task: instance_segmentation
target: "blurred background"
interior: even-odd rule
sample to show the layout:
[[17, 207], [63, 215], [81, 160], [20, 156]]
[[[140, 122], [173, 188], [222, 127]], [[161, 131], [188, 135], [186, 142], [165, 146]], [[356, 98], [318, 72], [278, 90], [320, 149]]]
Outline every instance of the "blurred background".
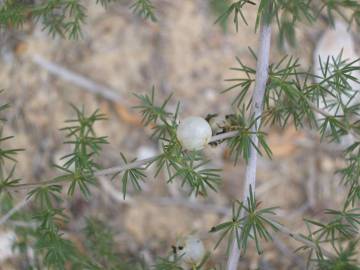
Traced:
[[[168, 107], [175, 109], [177, 100], [181, 102], [180, 117], [192, 115], [205, 116], [210, 113], [228, 114], [233, 111], [231, 104], [239, 89], [221, 95], [230, 84], [225, 79], [242, 77], [242, 73], [228, 68], [237, 67], [236, 57], [247, 64], [255, 66], [255, 62], [247, 47], [257, 50], [257, 35], [253, 28], [256, 17], [256, 7], [249, 6], [243, 11], [250, 26], [240, 23], [237, 33], [230, 17], [229, 23], [213, 24], [224, 8], [211, 1], [195, 0], [172, 1], [168, 0], [155, 0], [157, 22], [146, 21], [132, 13], [127, 2], [110, 4], [107, 10], [91, 1], [87, 2], [88, 15], [81, 40], [73, 41], [47, 35], [39, 24], [26, 23], [21, 31], [2, 30], [0, 40], [0, 87], [6, 91], [1, 95], [2, 102], [8, 102], [13, 106], [7, 112], [4, 134], [16, 136], [8, 145], [27, 149], [18, 155], [17, 175], [25, 182], [44, 181], [58, 174], [51, 164], [61, 162], [59, 158], [70, 151], [63, 143], [64, 135], [59, 129], [64, 126], [64, 121], [75, 115], [69, 103], [84, 107], [89, 114], [97, 108], [109, 118], [95, 127], [97, 133], [108, 137], [110, 144], [103, 147], [101, 163], [105, 168], [120, 164], [120, 151], [129, 157], [142, 159], [159, 153], [159, 144], [150, 138], [151, 130], [142, 126], [140, 113], [132, 108], [138, 102], [133, 94], [148, 93], [154, 85], [159, 102], [170, 94], [174, 95]], [[79, 194], [63, 203], [71, 220], [65, 229], [68, 237], [81, 246], [82, 237], [79, 233], [84, 225], [86, 217], [93, 216], [105, 222], [114, 229], [117, 246], [125, 258], [142, 257], [151, 266], [157, 257], [168, 255], [177, 237], [196, 232], [213, 255], [209, 265], [225, 261], [225, 244], [213, 251], [218, 235], [207, 234], [211, 227], [229, 219], [227, 212], [233, 200], [241, 197], [244, 173], [244, 161], [234, 166], [225, 144], [204, 150], [214, 167], [223, 168], [223, 182], [218, 193], [210, 193], [207, 198], [191, 198], [176, 184], [166, 184], [165, 173], [155, 179], [148, 177], [140, 194], [130, 190], [126, 201], [122, 199], [121, 182], [117, 179], [105, 181], [92, 191], [92, 199], [86, 200]], [[321, 218], [322, 209], [334, 207], [342, 200], [344, 193], [334, 172], [344, 165], [338, 146], [324, 143], [310, 130], [296, 130], [290, 126], [285, 129], [273, 127], [267, 130], [269, 143], [274, 155], [273, 160], [264, 157], [259, 160], [257, 191], [260, 200], [268, 206], [279, 206], [278, 219], [295, 232], [306, 233], [302, 218]], [[241, 261], [238, 269], [305, 269], [306, 263], [302, 253], [293, 253], [300, 243], [275, 233], [273, 242], [264, 245], [264, 255], [258, 255], [253, 245]], [[298, 57], [304, 69], [311, 68], [317, 43], [330, 27], [321, 19], [315, 26], [303, 25], [296, 29], [297, 41], [294, 48], [287, 45], [278, 47], [276, 26], [271, 54], [272, 61], [278, 61], [285, 53]], [[19, 259], [7, 246], [10, 228], [0, 227], [0, 269], [19, 269]], [[358, 53], [359, 36], [352, 32], [352, 41]], [[341, 37], [334, 35], [328, 44], [335, 44]], [[25, 195], [25, 191], [13, 195], [20, 201]]]

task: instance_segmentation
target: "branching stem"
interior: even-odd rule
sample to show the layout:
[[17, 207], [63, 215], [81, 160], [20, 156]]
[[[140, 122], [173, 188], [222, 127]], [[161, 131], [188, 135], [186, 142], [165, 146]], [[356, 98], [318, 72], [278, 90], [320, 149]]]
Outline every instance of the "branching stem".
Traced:
[[[157, 159], [159, 156], [157, 155], [152, 157], [135, 161], [130, 163], [117, 166], [106, 169], [100, 170], [98, 171], [94, 174], [96, 177], [109, 175], [117, 173], [122, 171], [127, 170], [134, 168], [137, 168], [150, 163]], [[53, 180], [30, 183], [28, 183], [20, 184], [13, 187], [15, 188], [20, 188], [40, 186], [45, 185], [54, 184], [62, 182], [67, 181], [66, 179], [61, 179], [63, 180]], [[225, 133], [213, 136], [210, 140], [209, 143], [222, 140], [231, 138], [237, 136], [239, 132], [237, 131], [231, 131]]]
[[[256, 72], [255, 88], [253, 93], [252, 102], [252, 115], [257, 121], [255, 125], [252, 128], [253, 135], [251, 137], [253, 144], [250, 148], [249, 160], [246, 167], [243, 200], [245, 202], [250, 195], [250, 185], [253, 191], [255, 190], [257, 163], [257, 152], [256, 147], [258, 147], [258, 141], [257, 132], [260, 127], [264, 96], [269, 73], [269, 62], [271, 38], [271, 25], [267, 24], [263, 21], [260, 28], [259, 46], [258, 48]], [[240, 251], [235, 238], [232, 245], [227, 263], [227, 270], [236, 270], [240, 255]]]
[[16, 205], [3, 216], [0, 219], [0, 225], [2, 225], [18, 211], [26, 206], [30, 201], [31, 200], [26, 197]]

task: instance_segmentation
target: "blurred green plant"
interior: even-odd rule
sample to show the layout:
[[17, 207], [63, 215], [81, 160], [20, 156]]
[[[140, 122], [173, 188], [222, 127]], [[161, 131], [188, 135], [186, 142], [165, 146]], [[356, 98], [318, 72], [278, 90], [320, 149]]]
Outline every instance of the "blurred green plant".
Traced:
[[[221, 233], [218, 245], [224, 238], [228, 237], [228, 247], [234, 243], [236, 248], [230, 251], [227, 270], [236, 270], [237, 263], [236, 252], [246, 253], [250, 247], [249, 242], [253, 241], [258, 252], [262, 252], [261, 241], [271, 241], [273, 233], [279, 231], [304, 244], [297, 250], [307, 252], [308, 264], [317, 269], [360, 269], [358, 251], [359, 246], [360, 204], [360, 120], [355, 120], [359, 113], [360, 104], [342, 100], [342, 96], [346, 95], [350, 101], [356, 101], [356, 94], [350, 95], [352, 83], [360, 84], [359, 79], [352, 74], [360, 71], [359, 60], [348, 62], [340, 56], [319, 60], [321, 64], [321, 76], [302, 70], [299, 59], [285, 56], [274, 64], [263, 61], [270, 53], [263, 50], [268, 46], [259, 46], [259, 53], [250, 52], [257, 64], [256, 68], [247, 65], [237, 58], [239, 66], [232, 70], [241, 72], [241, 77], [227, 80], [234, 83], [223, 92], [238, 91], [233, 103], [234, 112], [228, 120], [231, 128], [215, 134], [214, 143], [226, 140], [235, 163], [244, 160], [249, 173], [256, 172], [256, 158], [258, 154], [264, 153], [271, 158], [271, 149], [266, 142], [266, 133], [262, 130], [268, 126], [286, 127], [292, 124], [297, 128], [309, 127], [316, 130], [323, 140], [340, 142], [343, 136], [352, 134], [354, 142], [344, 150], [346, 165], [338, 172], [342, 177], [342, 183], [348, 192], [341, 209], [325, 209], [322, 220], [304, 219], [307, 235], [293, 233], [275, 220], [275, 208], [263, 208], [255, 195], [255, 185], [246, 186], [243, 201], [234, 202], [231, 220], [215, 226], [209, 231]], [[89, 114], [73, 105], [75, 117], [67, 121], [64, 129], [67, 144], [71, 146], [71, 152], [62, 158], [60, 164], [55, 165], [60, 174], [52, 179], [33, 183], [23, 183], [16, 175], [16, 155], [24, 149], [3, 147], [13, 136], [3, 136], [3, 127], [9, 104], [0, 104], [0, 209], [3, 216], [0, 220], [0, 224], [10, 221], [23, 221], [30, 226], [15, 228], [18, 238], [14, 245], [25, 258], [29, 249], [33, 250], [33, 259], [26, 259], [26, 267], [33, 269], [129, 269], [186, 270], [176, 256], [159, 258], [153, 267], [148, 267], [136, 256], [139, 263], [126, 263], [117, 250], [113, 232], [110, 225], [95, 218], [88, 218], [82, 235], [85, 249], [80, 249], [67, 234], [67, 225], [71, 220], [64, 206], [64, 198], [69, 199], [79, 192], [87, 200], [91, 198], [90, 187], [98, 185], [97, 176], [112, 175], [113, 179], [120, 178], [124, 198], [129, 192], [129, 182], [137, 192], [146, 178], [146, 168], [155, 164], [155, 177], [162, 171], [167, 172], [167, 184], [179, 180], [186, 193], [205, 196], [211, 191], [217, 191], [221, 181], [220, 170], [212, 168], [211, 163], [201, 151], [189, 151], [184, 149], [175, 134], [179, 121], [180, 102], [176, 103], [175, 111], [168, 110], [172, 95], [157, 103], [154, 86], [149, 94], [136, 95], [140, 103], [137, 107], [143, 117], [143, 124], [153, 129], [152, 138], [158, 141], [162, 152], [158, 155], [144, 160], [130, 159], [121, 152], [122, 165], [104, 170], [99, 162], [103, 145], [108, 143], [107, 138], [96, 134], [94, 126], [106, 117], [97, 110]], [[350, 24], [360, 25], [360, 2], [353, 0], [320, 0], [320, 9], [312, 0], [284, 0], [236, 1], [214, 0], [209, 3], [219, 16], [218, 21], [225, 27], [227, 18], [232, 18], [237, 31], [241, 22], [247, 24], [246, 9], [249, 5], [258, 7], [254, 29], [260, 33], [260, 43], [266, 34], [270, 46], [271, 24], [276, 24], [279, 31], [278, 40], [280, 45], [297, 45], [295, 31], [300, 24], [312, 24], [323, 16], [333, 25], [336, 16], [342, 17]], [[0, 8], [0, 26], [7, 30], [17, 28], [29, 20], [39, 21], [50, 34], [76, 39], [81, 36], [81, 29], [86, 17], [85, 2], [74, 0], [24, 1], [5, 0]], [[149, 0], [134, 0], [130, 6], [133, 12], [146, 19], [156, 21], [154, 4]], [[11, 192], [25, 187], [30, 188], [25, 199], [16, 206]], [[264, 76], [263, 104], [256, 103], [259, 80]], [[204, 260], [190, 270], [206, 269], [207, 255]], [[22, 207], [31, 202], [32, 211], [21, 211]], [[111, 0], [97, 0], [96, 3], [106, 6]], [[255, 87], [253, 98], [248, 98], [253, 87]], [[67, 198], [63, 191], [67, 187]], [[333, 100], [327, 101], [329, 95]]]
[[[19, 28], [25, 23], [30, 20], [38, 22], [42, 25], [43, 30], [48, 32], [53, 37], [57, 35], [71, 39], [79, 39], [82, 35], [81, 29], [86, 20], [87, 14], [87, 9], [84, 1], [78, 0], [43, 0], [39, 1], [13, 0], [4, 0], [0, 8], [0, 28], [10, 29]], [[146, 19], [157, 21], [154, 12], [154, 8], [150, 0], [134, 0], [130, 7], [133, 11]], [[96, 3], [106, 7], [112, 2], [116, 2], [119, 0], [96, 0]]]

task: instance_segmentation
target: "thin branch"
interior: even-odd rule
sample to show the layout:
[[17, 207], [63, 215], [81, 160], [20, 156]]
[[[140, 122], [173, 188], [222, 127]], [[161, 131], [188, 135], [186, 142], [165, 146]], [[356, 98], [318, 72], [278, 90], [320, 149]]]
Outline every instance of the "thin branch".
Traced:
[[45, 69], [50, 73], [59, 77], [66, 81], [70, 82], [80, 87], [89, 92], [94, 94], [99, 95], [111, 101], [119, 103], [124, 103], [124, 98], [115, 90], [103, 85], [93, 81], [86, 77], [78, 74], [64, 67], [54, 63], [46, 59], [39, 55], [34, 55], [32, 58], [33, 63], [34, 63], [41, 67]]
[[[150, 163], [154, 161], [158, 156], [148, 158], [144, 159], [135, 161], [130, 163], [117, 166], [99, 171], [95, 173], [95, 177], [107, 176], [105, 175], [114, 174], [126, 170], [143, 166]], [[22, 208], [26, 206], [31, 200], [32, 199], [25, 199], [17, 205], [6, 214], [0, 219], [0, 225], [8, 220], [11, 216]], [[58, 183], [66, 181], [67, 180], [62, 180], [64, 179], [55, 181], [53, 180], [39, 182], [20, 184], [15, 186], [14, 188], [24, 188], [40, 186]], [[209, 142], [210, 143], [216, 141], [230, 138], [239, 134], [236, 130], [229, 132], [213, 136]], [[103, 183], [105, 179], [100, 179], [100, 184], [102, 184], [103, 189], [109, 189], [109, 186]], [[118, 197], [111, 193], [113, 198]]]
[[125, 164], [126, 165], [121, 165], [113, 167], [107, 169], [101, 170], [95, 173], [95, 176], [104, 176], [114, 174], [122, 171], [140, 167], [150, 163], [157, 159], [159, 157], [158, 155], [152, 157], [140, 160], [137, 160], [133, 162]]
[[[157, 159], [159, 155], [140, 160], [134, 161], [134, 162], [123, 165], [112, 167], [107, 169], [101, 170], [95, 173], [95, 176], [104, 176], [117, 173], [126, 170], [139, 167], [150, 163]], [[229, 132], [213, 136], [210, 140], [209, 143], [213, 142], [231, 138], [237, 136], [239, 132], [237, 131], [233, 131]]]
[[[252, 114], [255, 119], [257, 119], [256, 124], [252, 128], [253, 135], [251, 137], [253, 144], [250, 148], [249, 160], [246, 167], [244, 191], [242, 201], [246, 201], [250, 194], [250, 186], [254, 192], [255, 190], [257, 163], [257, 153], [258, 141], [257, 132], [261, 123], [261, 118], [263, 107], [263, 102], [268, 76], [269, 58], [270, 54], [271, 36], [271, 25], [262, 21], [260, 32], [259, 42], [256, 71], [255, 87], [252, 99]], [[227, 270], [236, 270], [240, 255], [240, 250], [238, 247], [236, 239], [233, 240], [227, 264]]]
[[18, 211], [27, 205], [30, 201], [31, 200], [26, 197], [16, 205], [3, 216], [0, 219], [0, 225], [4, 224], [7, 220], [11, 218], [11, 216], [15, 214]]
[[[311, 109], [318, 113], [319, 114], [326, 118], [334, 117], [334, 115], [332, 115], [324, 110], [318, 107], [310, 101], [307, 99], [306, 99]], [[359, 134], [354, 130], [353, 126], [352, 128], [351, 126], [349, 130], [342, 122], [339, 122], [342, 127], [343, 128], [349, 132], [355, 139], [360, 140]]]
[[292, 238], [297, 241], [302, 243], [308, 247], [320, 252], [327, 257], [331, 259], [336, 258], [336, 256], [330, 252], [321, 247], [317, 245], [312, 241], [299, 234], [294, 233], [289, 229], [283, 225], [274, 222], [274, 224], [279, 231], [284, 234]]
[[[140, 167], [150, 163], [157, 159], [160, 156], [158, 155], [152, 157], [135, 161], [130, 163], [124, 164], [106, 169], [100, 170], [98, 171], [94, 174], [96, 177], [109, 175], [117, 173], [122, 171]], [[62, 182], [67, 181], [66, 179], [62, 179], [60, 180], [53, 180], [38, 182], [19, 184], [13, 187], [14, 188], [22, 188], [38, 186], [53, 184], [59, 183]], [[229, 132], [213, 136], [210, 140], [209, 143], [234, 137], [238, 135], [238, 131], [233, 131]]]
[[273, 243], [276, 248], [286, 257], [284, 258], [289, 258], [290, 260], [295, 262], [297, 264], [298, 268], [302, 270], [306, 270], [306, 263], [303, 259], [303, 258], [293, 252], [291, 248], [277, 237], [273, 237]]

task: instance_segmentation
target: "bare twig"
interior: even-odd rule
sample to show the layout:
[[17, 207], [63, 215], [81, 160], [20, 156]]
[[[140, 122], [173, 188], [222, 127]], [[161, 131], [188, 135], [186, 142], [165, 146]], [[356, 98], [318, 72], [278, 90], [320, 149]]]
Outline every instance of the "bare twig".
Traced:
[[16, 205], [3, 216], [0, 219], [0, 225], [4, 224], [8, 219], [18, 211], [24, 207], [29, 203], [31, 199], [29, 199], [26, 197]]
[[96, 82], [84, 76], [78, 74], [60, 65], [54, 63], [46, 59], [39, 55], [33, 55], [32, 61], [36, 64], [45, 69], [50, 73], [59, 77], [66, 81], [70, 82], [80, 87], [89, 92], [94, 94], [99, 95], [111, 101], [119, 103], [124, 102], [124, 98], [115, 90], [103, 85]]
[[[257, 59], [256, 74], [255, 87], [252, 99], [252, 113], [255, 119], [257, 119], [256, 124], [252, 128], [253, 134], [251, 137], [253, 144], [250, 148], [249, 160], [246, 168], [243, 201], [246, 201], [250, 194], [250, 187], [255, 190], [257, 164], [257, 152], [256, 147], [258, 147], [258, 138], [256, 134], [261, 122], [260, 116], [261, 118], [263, 107], [263, 102], [267, 79], [268, 79], [268, 73], [271, 37], [271, 25], [267, 24], [263, 21], [260, 28], [260, 35]], [[234, 239], [227, 263], [227, 270], [236, 270], [240, 255], [240, 250], [238, 247], [236, 239]]]
[[304, 260], [299, 255], [295, 254], [294, 253], [285, 243], [278, 238], [277, 237], [273, 237], [273, 243], [282, 254], [286, 256], [283, 257], [291, 259], [291, 261], [293, 261], [298, 265], [299, 269], [301, 269], [305, 270], [306, 268], [306, 264]]

